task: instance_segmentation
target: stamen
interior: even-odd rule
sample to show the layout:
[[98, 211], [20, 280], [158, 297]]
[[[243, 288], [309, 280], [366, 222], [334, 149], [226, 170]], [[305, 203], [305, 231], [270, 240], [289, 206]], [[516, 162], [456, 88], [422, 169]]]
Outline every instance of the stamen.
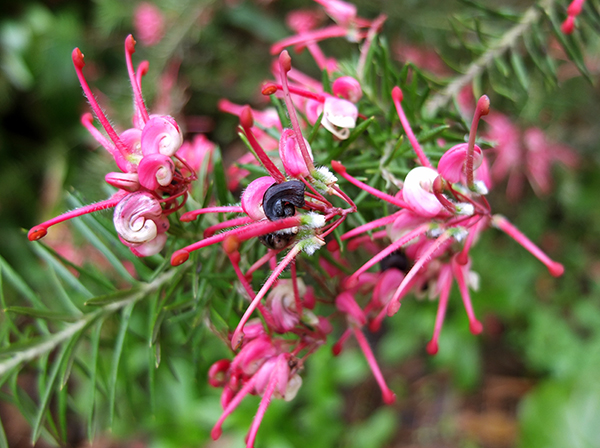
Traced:
[[395, 86], [392, 91], [392, 98], [394, 103], [400, 120], [408, 139], [410, 142], [421, 164], [422, 165], [429, 168], [434, 168], [424, 152], [411, 128], [410, 124], [405, 114], [401, 105], [403, 98], [403, 94], [399, 86]]
[[213, 236], [217, 231], [222, 230], [228, 228], [250, 224], [255, 221], [251, 218], [244, 216], [242, 217], [235, 218], [228, 220], [224, 221], [211, 226], [205, 229], [203, 233], [203, 237], [206, 238]]
[[118, 204], [125, 195], [125, 191], [119, 191], [109, 199], [85, 206], [65, 213], [42, 223], [30, 229], [28, 233], [28, 239], [31, 241], [39, 240], [47, 234], [47, 229], [52, 226], [79, 216], [114, 207]]
[[132, 55], [135, 51], [135, 46], [136, 42], [130, 33], [125, 40], [125, 56], [128, 74], [130, 79], [134, 96], [134, 103], [136, 106], [136, 112], [139, 112], [145, 124], [149, 120], [149, 116], [141, 94], [140, 85], [136, 80], [135, 74], [132, 61]]
[[559, 277], [564, 273], [564, 266], [561, 264], [552, 260], [538, 247], [504, 217], [500, 215], [494, 215], [492, 218], [492, 224], [496, 227], [503, 231], [515, 240], [546, 266], [552, 276]]
[[332, 349], [332, 353], [334, 356], [338, 356], [341, 352], [343, 348], [343, 345], [351, 335], [351, 329], [347, 328], [336, 343], [333, 345]]
[[373, 195], [390, 203], [399, 207], [407, 209], [412, 210], [412, 207], [407, 203], [401, 199], [382, 192], [360, 181], [347, 173], [346, 168], [338, 161], [332, 160], [331, 163], [332, 168], [335, 172], [339, 174], [345, 179], [354, 185], [364, 190]]
[[467, 285], [464, 274], [464, 269], [468, 269], [466, 267], [459, 264], [453, 259], [452, 265], [453, 273], [460, 291], [463, 302], [469, 321], [469, 327], [470, 331], [473, 335], [477, 335], [481, 333], [483, 329], [483, 327], [481, 323], [475, 316], [470, 297], [468, 285]]
[[474, 187], [474, 170], [473, 165], [475, 141], [478, 124], [481, 118], [489, 113], [490, 105], [490, 101], [488, 95], [484, 95], [479, 98], [474, 115], [469, 135], [467, 155], [465, 168], [467, 179], [467, 185], [472, 191]]
[[210, 245], [222, 242], [227, 238], [232, 238], [238, 242], [244, 241], [254, 237], [301, 225], [301, 216], [294, 216], [275, 221], [260, 221], [219, 234], [210, 237], [199, 241], [174, 252], [171, 258], [171, 262], [172, 266], [177, 266], [188, 260], [191, 252]]
[[368, 223], [355, 228], [341, 235], [340, 240], [345, 240], [361, 234], [362, 233], [372, 230], [378, 227], [384, 226], [395, 221], [397, 217], [401, 211], [398, 211], [393, 214], [382, 218], [377, 219]]
[[[289, 90], [291, 94], [299, 95], [299, 96], [320, 102], [320, 103], [324, 103], [325, 99], [324, 95], [317, 93], [301, 88], [288, 85]], [[277, 84], [273, 82], [267, 82], [263, 84], [261, 91], [263, 95], [271, 95], [278, 91], [283, 91], [283, 88], [281, 84]]]
[[281, 83], [283, 88], [284, 96], [289, 115], [296, 138], [298, 144], [309, 172], [310, 174], [314, 169], [314, 165], [307, 148], [302, 134], [300, 128], [295, 109], [290, 94], [287, 77], [287, 73], [291, 68], [291, 59], [288, 52], [284, 50], [279, 56], [280, 72]]
[[221, 427], [226, 418], [237, 408], [243, 399], [247, 394], [251, 392], [255, 385], [256, 381], [256, 375], [253, 375], [243, 386], [240, 391], [236, 394], [226, 407], [215, 425], [211, 431], [211, 436], [213, 440], [217, 440], [221, 436], [222, 432], [222, 428]]
[[268, 249], [266, 254], [264, 255], [252, 265], [250, 267], [245, 273], [246, 278], [251, 279], [254, 272], [264, 265], [266, 263], [275, 257], [281, 250]]
[[358, 326], [354, 325], [351, 325], [356, 339], [364, 354], [366, 359], [381, 390], [383, 401], [387, 404], [393, 404], [396, 399], [396, 395], [391, 391], [387, 385], [373, 353], [364, 335]]
[[267, 280], [255, 297], [248, 308], [246, 310], [232, 336], [231, 343], [232, 348], [235, 350], [241, 345], [244, 333], [243, 334], [243, 329], [250, 316], [272, 285], [287, 266], [300, 252], [301, 248], [299, 244], [295, 244], [282, 260]]
[[250, 106], [245, 106], [240, 113], [240, 123], [253, 150], [263, 166], [274, 180], [278, 183], [281, 183], [285, 181], [285, 177], [268, 156], [255, 137], [252, 131], [253, 121], [252, 111]]
[[[427, 232], [430, 228], [430, 224], [426, 223], [417, 227], [400, 238], [388, 246], [368, 261], [345, 281], [345, 287], [352, 287], [357, 284], [359, 276], [370, 268], [395, 251], [415, 238]], [[405, 279], [400, 286], [404, 285], [406, 278]], [[414, 270], [414, 266], [412, 270]]]
[[202, 214], [213, 213], [243, 213], [243, 210], [241, 206], [219, 206], [215, 207], [209, 207], [186, 212], [181, 216], [180, 220], [184, 222], [189, 222], [195, 220], [197, 216]]
[[80, 120], [82, 124], [88, 131], [92, 135], [95, 140], [115, 157], [115, 154], [119, 154], [114, 145], [110, 143], [98, 129], [93, 126], [93, 115], [88, 112], [83, 114]]
[[80, 82], [80, 84], [96, 116], [107, 133], [109, 137], [113, 142], [121, 154], [122, 158], [127, 158], [128, 152], [126, 147], [120, 139], [103, 112], [96, 100], [83, 74], [83, 68], [85, 65], [83, 53], [77, 48], [75, 48], [72, 53], [72, 58], [77, 76]]
[[286, 47], [309, 43], [310, 42], [316, 42], [330, 38], [339, 37], [344, 37], [348, 33], [346, 29], [337, 25], [333, 25], [319, 30], [309, 31], [283, 39], [270, 47], [271, 55], [275, 55], [280, 53], [285, 50]]
[[426, 348], [428, 354], [433, 355], [437, 354], [439, 349], [438, 342], [445, 316], [452, 284], [452, 277], [449, 267], [445, 266], [440, 273], [438, 281], [440, 292], [433, 336]]

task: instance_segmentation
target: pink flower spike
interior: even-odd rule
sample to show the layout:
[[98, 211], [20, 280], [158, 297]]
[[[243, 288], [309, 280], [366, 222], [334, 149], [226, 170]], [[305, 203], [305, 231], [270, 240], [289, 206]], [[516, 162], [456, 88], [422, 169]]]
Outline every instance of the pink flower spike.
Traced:
[[360, 84], [358, 80], [350, 76], [344, 76], [338, 78], [333, 82], [332, 87], [332, 91], [335, 96], [338, 96], [350, 101], [353, 103], [357, 103], [361, 99], [362, 95], [362, 89]]
[[408, 139], [410, 142], [420, 162], [424, 167], [433, 168], [431, 163], [425, 154], [412, 130], [409, 122], [403, 110], [401, 103], [403, 99], [403, 94], [399, 86], [395, 86], [392, 91], [392, 98], [394, 103], [400, 120]]
[[475, 142], [476, 134], [479, 122], [482, 116], [488, 115], [490, 108], [490, 101], [488, 95], [484, 95], [478, 100], [469, 135], [468, 150], [465, 168], [467, 179], [467, 185], [470, 189], [474, 189], [474, 160]]
[[195, 220], [198, 216], [202, 214], [213, 213], [244, 213], [243, 208], [239, 206], [223, 206], [221, 207], [209, 207], [187, 212], [181, 216], [180, 221], [189, 222]]
[[148, 121], [149, 117], [147, 110], [142, 97], [140, 87], [136, 79], [132, 61], [132, 55], [135, 51], [135, 46], [136, 42], [130, 33], [125, 40], [125, 56], [128, 73], [134, 96], [134, 102], [136, 110], [136, 116], [138, 112], [145, 124]]
[[[445, 152], [440, 159], [437, 169], [442, 178], [451, 183], [458, 183], [464, 181], [466, 178], [466, 163], [468, 155], [468, 143], [463, 143], [454, 146]], [[483, 155], [481, 150], [476, 144], [474, 147], [474, 155], [473, 170], [477, 169], [483, 162]]]
[[434, 193], [433, 188], [434, 181], [438, 178], [438, 172], [431, 168], [422, 166], [414, 168], [408, 173], [405, 179], [402, 194], [404, 200], [409, 206], [412, 211], [417, 214], [429, 218], [437, 216], [444, 208]]
[[[241, 344], [244, 336], [243, 329], [250, 316], [272, 285], [287, 266], [300, 252], [301, 248], [299, 244], [296, 244], [286, 255], [279, 264], [256, 295], [250, 305], [246, 310], [232, 336], [231, 345], [234, 350], [238, 348]], [[291, 218], [287, 218], [271, 223], [273, 224], [282, 222]]]
[[438, 353], [439, 347], [438, 342], [445, 316], [452, 284], [452, 272], [449, 265], [444, 265], [441, 270], [438, 278], [437, 287], [439, 291], [438, 307], [432, 339], [427, 343], [426, 349], [429, 355], [434, 355]]
[[291, 58], [288, 52], [284, 50], [281, 53], [279, 57], [280, 73], [281, 82], [284, 92], [284, 97], [293, 129], [296, 135], [296, 140], [309, 172], [310, 174], [314, 170], [314, 166], [311, 155], [305, 144], [305, 140], [302, 135], [296, 113], [290, 94], [288, 86], [287, 73], [291, 68]]
[[469, 273], [469, 264], [465, 265], [458, 264], [453, 257], [452, 264], [452, 270], [458, 286], [469, 321], [469, 326], [470, 332], [474, 335], [478, 335], [483, 331], [483, 327], [480, 321], [476, 319], [473, 308], [465, 275]]
[[172, 117], [164, 115], [164, 116], [153, 115], [146, 123], [142, 131], [141, 138], [141, 145], [143, 156], [159, 153], [169, 157], [174, 155], [181, 146], [183, 142], [183, 136], [177, 123]]
[[[295, 132], [290, 129], [284, 129], [282, 133], [279, 145], [279, 152], [285, 171], [289, 176], [297, 178], [310, 175], [309, 169], [302, 154], [302, 151]], [[311, 148], [306, 139], [301, 135], [304, 144], [308, 151], [311, 162], [313, 157]]]
[[125, 191], [119, 191], [110, 198], [109, 199], [92, 204], [67, 212], [51, 219], [31, 228], [28, 233], [28, 237], [29, 241], [35, 241], [44, 237], [47, 233], [48, 228], [54, 225], [71, 219], [83, 215], [110, 208], [115, 207], [125, 195]]
[[83, 53], [77, 48], [75, 48], [72, 53], [72, 58], [77, 75], [81, 86], [96, 116], [107, 133], [109, 137], [113, 142], [123, 158], [127, 159], [127, 150], [121, 141], [100, 107], [86, 81], [82, 70], [85, 65]]
[[387, 385], [373, 353], [364, 335], [358, 326], [350, 324], [358, 343], [362, 350], [382, 393], [382, 398], [385, 403], [390, 405], [394, 403], [396, 399], [396, 395], [391, 391]]
[[504, 217], [500, 215], [494, 215], [492, 218], [492, 224], [510, 236], [527, 250], [545, 265], [552, 276], [557, 277], [561, 276], [564, 272], [564, 266], [561, 264], [552, 260], [538, 247]]
[[272, 177], [268, 176], [264, 176], [256, 179], [249, 184], [242, 194], [241, 201], [241, 206], [244, 212], [251, 218], [256, 221], [266, 218], [263, 208], [263, 199], [267, 189], [276, 183]]
[[384, 200], [392, 204], [402, 208], [407, 208], [412, 210], [412, 206], [403, 200], [398, 198], [379, 191], [368, 185], [360, 181], [347, 173], [346, 169], [341, 162], [333, 160], [331, 162], [332, 169], [339, 174], [345, 179], [354, 185], [366, 191], [374, 196]]

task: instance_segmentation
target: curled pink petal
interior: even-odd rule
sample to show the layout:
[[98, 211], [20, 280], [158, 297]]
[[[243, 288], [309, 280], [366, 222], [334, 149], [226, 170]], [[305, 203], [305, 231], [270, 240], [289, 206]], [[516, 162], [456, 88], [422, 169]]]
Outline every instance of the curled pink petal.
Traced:
[[335, 96], [339, 96], [354, 103], [358, 102], [362, 96], [362, 89], [359, 81], [354, 78], [350, 76], [343, 76], [335, 80], [332, 85], [332, 91]]
[[262, 204], [264, 195], [267, 189], [275, 183], [274, 179], [269, 176], [264, 176], [252, 181], [244, 191], [241, 198], [241, 205], [244, 212], [251, 218], [256, 221], [266, 218]]
[[133, 192], [139, 190], [140, 186], [138, 175], [137, 173], [123, 173], [111, 172], [105, 175], [105, 181], [109, 184], [119, 189], [128, 191]]
[[167, 231], [169, 227], [169, 221], [162, 215], [163, 210], [158, 200], [148, 193], [144, 192], [137, 192], [126, 195], [116, 206], [113, 218], [114, 225], [119, 236], [123, 241], [132, 244], [142, 244], [153, 240], [159, 233], [163, 233]]
[[175, 169], [173, 161], [166, 155], [155, 153], [143, 157], [138, 167], [139, 183], [145, 188], [149, 190], [155, 190], [162, 186], [166, 186], [171, 183]]
[[[300, 147], [297, 141], [295, 132], [291, 129], [285, 129], [281, 136], [279, 147], [279, 153], [287, 174], [293, 177], [308, 176], [310, 173], [305, 161], [302, 155]], [[312, 152], [307, 140], [304, 138], [304, 142], [309, 153], [311, 160], [313, 160]]]
[[144, 156], [151, 154], [159, 153], [168, 156], [173, 156], [181, 146], [183, 142], [183, 137], [178, 125], [172, 117], [165, 115], [153, 115], [148, 121], [142, 131], [141, 142], [142, 152]]
[[138, 257], [146, 257], [154, 255], [158, 253], [163, 249], [165, 245], [167, 240], [167, 236], [165, 233], [161, 233], [151, 240], [146, 242], [139, 245], [130, 245], [126, 243], [129, 247], [132, 253]]
[[358, 117], [358, 110], [354, 104], [347, 100], [333, 97], [329, 97], [324, 101], [322, 125], [328, 130], [339, 138], [342, 139], [346, 139], [350, 134], [350, 130], [356, 126], [356, 121]]
[[[445, 152], [443, 156], [440, 159], [438, 166], [438, 172], [446, 181], [453, 183], [464, 182], [466, 178], [466, 174], [465, 170], [468, 148], [468, 143], [463, 143], [454, 146]], [[473, 169], [477, 169], [481, 164], [483, 160], [483, 155], [481, 149], [476, 144], [474, 147], [474, 158]]]
[[416, 167], [409, 172], [405, 178], [404, 187], [402, 191], [404, 200], [412, 207], [413, 211], [419, 215], [426, 217], [433, 217], [440, 213], [443, 208], [442, 204], [438, 200], [432, 191], [432, 187], [434, 180], [438, 177], [438, 173], [434, 169], [426, 167]]

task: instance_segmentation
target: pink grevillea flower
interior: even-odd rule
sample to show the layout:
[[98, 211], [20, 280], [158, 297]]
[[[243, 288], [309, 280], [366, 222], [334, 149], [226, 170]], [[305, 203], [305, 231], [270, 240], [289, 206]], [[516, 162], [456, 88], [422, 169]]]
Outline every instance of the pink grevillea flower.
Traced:
[[499, 113], [492, 113], [486, 119], [490, 129], [483, 136], [496, 144], [492, 151], [494, 155], [494, 160], [491, 166], [491, 175], [494, 182], [507, 181], [506, 193], [508, 198], [513, 201], [518, 199], [522, 193], [524, 181], [528, 180], [535, 193], [540, 196], [550, 193], [552, 186], [551, 168], [554, 163], [558, 162], [569, 168], [576, 168], [579, 163], [579, 157], [575, 151], [566, 145], [551, 141], [540, 128], [529, 128], [524, 131], [506, 116]]
[[585, 0], [573, 0], [567, 9], [567, 17], [561, 26], [561, 31], [565, 34], [570, 34], [574, 32], [575, 26], [575, 19], [582, 11]]
[[139, 38], [143, 45], [150, 46], [158, 44], [164, 36], [165, 23], [164, 16], [160, 9], [153, 4], [148, 2], [141, 2], [136, 7], [134, 11], [133, 22], [136, 34]]
[[[185, 202], [190, 184], [196, 177], [192, 169], [175, 154], [182, 144], [182, 134], [175, 120], [168, 115], [149, 115], [141, 95], [141, 79], [148, 69], [148, 63], [144, 60], [135, 72], [133, 68], [132, 55], [135, 50], [135, 41], [130, 34], [125, 41], [125, 57], [134, 98], [133, 128], [127, 129], [119, 135], [112, 126], [94, 96], [83, 75], [84, 57], [79, 48], [73, 49], [72, 56], [75, 69], [81, 85], [97, 118], [108, 135], [108, 139], [92, 125], [93, 117], [89, 112], [83, 115], [81, 122], [92, 135], [112, 156], [121, 172], [108, 173], [105, 177], [105, 181], [119, 190], [107, 200], [71, 211], [32, 228], [27, 237], [33, 241], [45, 236], [49, 227], [77, 216], [117, 206], [120, 212], [115, 214], [114, 222], [120, 238], [138, 257], [158, 252], [163, 246], [166, 239], [164, 233], [168, 228], [165, 217], [181, 208]], [[147, 211], [153, 217], [147, 222], [160, 222], [157, 232], [154, 236], [140, 240], [131, 240], [127, 230], [129, 226], [122, 221], [121, 212], [132, 216], [139, 212], [132, 212], [138, 206], [143, 217]], [[181, 171], [187, 171], [188, 175], [183, 175]]]
[[349, 248], [354, 240], [361, 241], [365, 238], [362, 233], [387, 225], [387, 231], [373, 233], [374, 238], [388, 237], [392, 242], [344, 281], [345, 288], [357, 288], [368, 269], [403, 247], [407, 257], [413, 261], [412, 266], [401, 279], [392, 296], [372, 322], [377, 326], [383, 314], [392, 315], [398, 311], [402, 298], [412, 289], [422, 289], [425, 284], [440, 298], [434, 336], [428, 347], [429, 353], [434, 354], [438, 351], [438, 340], [453, 278], [458, 285], [473, 334], [478, 334], [484, 329], [475, 316], [469, 294], [469, 286], [475, 284], [470, 280], [476, 276], [470, 271], [469, 252], [483, 230], [491, 225], [505, 232], [542, 262], [553, 276], [560, 276], [564, 271], [563, 265], [552, 260], [503, 217], [493, 214], [485, 197], [489, 183], [487, 170], [477, 170], [477, 165], [486, 166], [481, 149], [475, 146], [475, 134], [480, 118], [489, 112], [489, 100], [485, 95], [478, 100], [467, 144], [456, 145], [445, 153], [436, 170], [416, 139], [402, 108], [402, 92], [395, 86], [392, 95], [401, 123], [421, 165], [409, 172], [400, 195], [392, 196], [377, 190], [359, 181], [349, 174], [340, 162], [332, 162], [333, 169], [346, 180], [372, 194], [403, 209], [391, 215], [361, 226], [341, 236], [342, 241], [349, 239]]

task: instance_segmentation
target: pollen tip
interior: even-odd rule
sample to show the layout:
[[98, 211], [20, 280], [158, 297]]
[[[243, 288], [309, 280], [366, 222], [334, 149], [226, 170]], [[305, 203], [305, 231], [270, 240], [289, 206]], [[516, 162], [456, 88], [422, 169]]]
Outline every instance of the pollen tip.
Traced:
[[81, 120], [82, 124], [86, 125], [87, 124], [92, 124], [94, 119], [93, 115], [89, 112], [85, 112], [81, 117]]
[[389, 302], [387, 309], [387, 313], [388, 317], [390, 317], [396, 314], [400, 308], [402, 306], [401, 305], [400, 301]]
[[467, 264], [469, 260], [468, 253], [464, 251], [461, 251], [455, 258], [456, 262], [460, 265], [463, 266]]
[[340, 174], [346, 173], [346, 169], [341, 162], [334, 160], [332, 160], [331, 163], [332, 169], [336, 172]]
[[142, 76], [145, 76], [147, 73], [149, 69], [149, 61], [145, 60], [144, 59], [138, 66], [138, 70]]
[[575, 26], [574, 20], [574, 16], [569, 15], [566, 20], [562, 23], [561, 27], [561, 31], [565, 34], [572, 34], [574, 30]]
[[174, 252], [171, 258], [171, 265], [174, 266], [178, 266], [182, 264], [188, 260], [190, 255], [188, 251], [184, 249], [181, 249], [175, 252]]
[[403, 93], [399, 86], [395, 86], [392, 90], [392, 98], [394, 101], [401, 102], [403, 99]]
[[125, 42], [126, 50], [130, 53], [132, 54], [135, 53], [135, 48], [136, 42], [131, 33], [126, 37]]
[[339, 341], [335, 343], [332, 348], [332, 352], [333, 356], [338, 356], [342, 351], [342, 345], [340, 341]]
[[389, 405], [394, 404], [396, 400], [396, 394], [390, 390], [388, 389], [382, 391], [382, 397], [384, 402]]
[[189, 211], [185, 213], [180, 217], [180, 221], [185, 222], [190, 222], [195, 220], [197, 216], [194, 211]]
[[432, 340], [427, 344], [426, 349], [427, 353], [432, 356], [437, 354], [439, 350], [439, 347], [437, 341]]
[[28, 233], [28, 237], [29, 241], [35, 241], [40, 239], [44, 237], [47, 233], [47, 228], [43, 226], [36, 226], [32, 228], [31, 228]]
[[277, 88], [275, 84], [271, 82], [267, 82], [262, 86], [261, 93], [264, 95], [270, 95], [274, 94], [277, 90]]
[[477, 108], [479, 109], [481, 115], [486, 115], [489, 113], [490, 107], [490, 100], [488, 96], [486, 95], [482, 95], [479, 99], [477, 104]]
[[222, 429], [219, 425], [219, 427], [214, 427], [211, 432], [211, 437], [214, 441], [215, 440], [219, 439], [222, 434]]
[[564, 271], [565, 270], [563, 265], [562, 264], [557, 262], [553, 262], [553, 263], [548, 265], [548, 269], [551, 275], [555, 277], [559, 277], [563, 275]]
[[284, 50], [280, 53], [279, 57], [279, 61], [281, 66], [283, 70], [287, 72], [291, 70], [291, 58], [287, 50]]
[[470, 322], [469, 327], [470, 332], [474, 335], [476, 335], [480, 334], [483, 330], [483, 325], [478, 320], [474, 319], [474, 320]]
[[240, 115], [240, 123], [242, 127], [246, 129], [252, 127], [254, 123], [252, 111], [250, 107], [250, 106], [247, 105], [242, 108]]
[[376, 333], [380, 330], [382, 321], [380, 320], [382, 319], [377, 319], [369, 322], [368, 327], [370, 332], [375, 333]]
[[234, 236], [228, 236], [222, 243], [223, 248], [227, 254], [232, 254], [238, 251], [239, 245], [239, 239]]
[[84, 57], [83, 53], [80, 51], [78, 47], [76, 47], [72, 52], [72, 58], [73, 62], [76, 67], [77, 68], [81, 69], [85, 66]]

